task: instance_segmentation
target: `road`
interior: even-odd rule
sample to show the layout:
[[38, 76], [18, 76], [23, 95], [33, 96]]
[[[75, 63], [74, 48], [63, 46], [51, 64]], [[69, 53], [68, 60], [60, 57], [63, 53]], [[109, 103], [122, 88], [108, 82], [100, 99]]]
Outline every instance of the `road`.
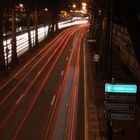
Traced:
[[33, 57], [10, 78], [6, 81], [0, 84], [0, 140], [26, 140], [30, 139], [37, 140], [74, 140], [76, 136], [76, 129], [77, 109], [78, 101], [79, 81], [81, 49], [83, 39], [87, 31], [88, 25], [84, 24], [66, 29], [54, 38], [50, 43], [45, 46]]

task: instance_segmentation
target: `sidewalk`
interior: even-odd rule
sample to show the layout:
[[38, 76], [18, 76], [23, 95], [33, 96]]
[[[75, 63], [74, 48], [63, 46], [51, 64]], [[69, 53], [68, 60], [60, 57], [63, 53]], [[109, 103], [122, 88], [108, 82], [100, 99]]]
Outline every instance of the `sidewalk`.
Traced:
[[[105, 82], [102, 80], [100, 70], [96, 71], [98, 72], [96, 73], [95, 65], [95, 61], [94, 63], [91, 54], [90, 56], [90, 65], [92, 65], [93, 80], [95, 93], [96, 97], [96, 104], [98, 115], [97, 115], [98, 117], [100, 132], [102, 139], [103, 140], [107, 140], [107, 120], [104, 119], [104, 113], [105, 109], [104, 104], [104, 96], [105, 90], [104, 88]], [[140, 131], [140, 110], [137, 104], [136, 111], [136, 119], [133, 121], [123, 121], [113, 120], [113, 140], [138, 140], [140, 139], [139, 135]], [[113, 53], [112, 66], [112, 77], [115, 78], [116, 82], [116, 83], [133, 84], [137, 84], [138, 82], [136, 79], [127, 68], [121, 61], [117, 55], [118, 54]], [[91, 123], [89, 120], [89, 124]], [[121, 130], [123, 131], [120, 131]]]

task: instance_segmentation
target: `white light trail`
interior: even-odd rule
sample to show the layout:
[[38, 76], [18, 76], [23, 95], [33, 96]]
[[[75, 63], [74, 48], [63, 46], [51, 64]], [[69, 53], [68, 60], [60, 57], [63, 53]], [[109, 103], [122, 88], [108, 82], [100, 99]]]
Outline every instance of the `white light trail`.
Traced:
[[[26, 32], [24, 33], [23, 33], [19, 35], [18, 34], [16, 38], [17, 44], [17, 55], [18, 57], [23, 54], [27, 51], [28, 51], [28, 45], [29, 47], [28, 40], [28, 33]], [[71, 20], [60, 22], [58, 24], [58, 28], [60, 29], [72, 26], [73, 25], [84, 24], [88, 22], [86, 17], [85, 19], [84, 19], [76, 17]], [[45, 26], [43, 25], [39, 27], [38, 30], [38, 41], [40, 42], [46, 38], [48, 34], [48, 26]], [[10, 38], [8, 39], [3, 41], [4, 46], [5, 60], [7, 59], [6, 56], [6, 48], [10, 49], [9, 50], [8, 57], [8, 62], [11, 62], [11, 53], [12, 55], [11, 46], [11, 42], [12, 38]], [[31, 41], [33, 47], [35, 43], [35, 31], [34, 28], [31, 32]]]

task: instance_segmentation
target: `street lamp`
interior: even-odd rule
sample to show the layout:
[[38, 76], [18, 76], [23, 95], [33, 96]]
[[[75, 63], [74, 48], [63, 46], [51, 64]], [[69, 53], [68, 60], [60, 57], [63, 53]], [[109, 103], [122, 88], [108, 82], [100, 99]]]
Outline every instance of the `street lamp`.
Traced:
[[48, 10], [48, 8], [45, 8], [46, 13]]
[[75, 9], [76, 8], [76, 4], [74, 4], [71, 6]]
[[16, 11], [20, 12], [24, 12], [25, 11], [24, 6], [22, 3], [18, 3], [20, 4], [16, 5]]
[[19, 5], [21, 13], [22, 12], [24, 11], [24, 6], [21, 2]]
[[18, 5], [22, 8], [23, 8], [23, 4], [21, 3]]

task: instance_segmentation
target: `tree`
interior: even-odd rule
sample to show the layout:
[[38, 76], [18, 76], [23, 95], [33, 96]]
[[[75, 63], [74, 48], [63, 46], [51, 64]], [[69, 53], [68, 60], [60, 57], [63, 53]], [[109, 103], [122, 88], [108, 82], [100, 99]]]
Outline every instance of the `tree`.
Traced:
[[5, 68], [5, 63], [4, 52], [3, 39], [3, 9], [1, 1], [0, 4], [0, 71], [3, 71]]
[[38, 46], [38, 11], [37, 0], [35, 0], [35, 45]]
[[29, 48], [28, 48], [31, 53], [32, 50], [32, 45], [31, 40], [31, 36], [30, 23], [30, 19], [31, 7], [31, 3], [27, 1], [26, 2], [25, 4], [26, 10], [27, 26], [28, 36], [28, 40]]
[[56, 0], [55, 2], [53, 1], [47, 1], [47, 3], [50, 15], [51, 15], [50, 17], [51, 19], [50, 20], [51, 26], [52, 24], [51, 31], [50, 30], [51, 34], [53, 34], [56, 28], [57, 31], [58, 27], [58, 15], [62, 7], [62, 3], [64, 7], [65, 6], [64, 3], [65, 3], [64, 0]]
[[17, 55], [17, 51], [16, 38], [16, 15], [15, 8], [15, 4], [13, 4], [12, 9], [12, 38], [11, 42], [12, 48], [12, 58], [11, 62], [12, 64], [16, 64], [18, 61]]

